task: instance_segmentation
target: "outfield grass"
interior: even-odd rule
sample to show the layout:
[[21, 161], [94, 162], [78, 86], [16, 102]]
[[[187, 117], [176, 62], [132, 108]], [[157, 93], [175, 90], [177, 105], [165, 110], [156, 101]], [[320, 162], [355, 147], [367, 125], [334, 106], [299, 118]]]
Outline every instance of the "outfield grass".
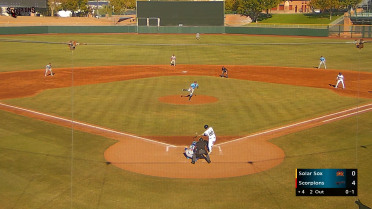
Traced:
[[[218, 135], [233, 136], [240, 136], [270, 128], [276, 127], [354, 106], [371, 100], [365, 99], [358, 99], [340, 96], [326, 89], [317, 89], [306, 87], [299, 87], [288, 85], [274, 84], [232, 79], [225, 79], [203, 76], [199, 77], [189, 76], [167, 76], [91, 85], [80, 86], [69, 88], [47, 90], [36, 96], [32, 97], [6, 100], [7, 103], [68, 118], [75, 117], [73, 119], [139, 135], [163, 135], [167, 136], [192, 135], [201, 130], [204, 124], [211, 124], [217, 131]], [[187, 87], [195, 80], [199, 82], [200, 88], [194, 93], [216, 97], [220, 100], [215, 103], [200, 105], [176, 105], [161, 103], [157, 98], [169, 95], [181, 95], [186, 94], [180, 90]], [[197, 95], [193, 99], [198, 99]]]
[[357, 207], [354, 203], [355, 197], [295, 197], [295, 168], [358, 168], [358, 187], [359, 199], [368, 206], [372, 205], [370, 175], [372, 171], [371, 154], [371, 121], [372, 113], [367, 113], [318, 127], [281, 137], [271, 141], [283, 149], [286, 155], [283, 163], [272, 169], [259, 173], [240, 177], [220, 179], [201, 180], [181, 179], [170, 179], [146, 176], [125, 171], [110, 165], [106, 165], [103, 158], [103, 152], [114, 140], [88, 134], [36, 120], [0, 111], [0, 134], [0, 175], [0, 208], [51, 208], [55, 209], [70, 208], [86, 209], [91, 208], [150, 208], [154, 209], [196, 207], [209, 209], [272, 208], [315, 209], [341, 208], [346, 209]]
[[339, 69], [371, 72], [372, 60], [369, 56], [372, 52], [372, 47], [366, 47], [362, 50], [357, 50], [352, 43], [345, 43], [350, 40], [338, 39], [297, 37], [270, 37], [239, 35], [234, 36], [228, 35], [209, 35], [203, 34], [200, 41], [195, 40], [194, 34], [186, 35], [156, 34], [146, 35], [129, 34], [109, 35], [80, 35], [73, 34], [69, 35], [14, 36], [2, 36], [1, 39], [8, 39], [28, 41], [61, 42], [61, 43], [76, 40], [87, 45], [78, 46], [73, 53], [68, 49], [67, 45], [61, 44], [0, 42], [2, 62], [0, 72], [20, 70], [43, 69], [47, 63], [52, 62], [54, 68], [67, 67], [121, 65], [131, 65], [135, 64], [154, 65], [168, 64], [171, 54], [177, 55], [177, 64], [203, 64], [281, 66], [312, 68], [319, 64], [319, 58], [322, 54], [327, 60], [327, 67], [331, 69]]
[[289, 24], [329, 24], [333, 21], [342, 16], [344, 16], [340, 14], [332, 15], [330, 20], [330, 18], [329, 14], [271, 14], [271, 17], [267, 18], [262, 19], [264, 20], [259, 21], [259, 23], [270, 23]]

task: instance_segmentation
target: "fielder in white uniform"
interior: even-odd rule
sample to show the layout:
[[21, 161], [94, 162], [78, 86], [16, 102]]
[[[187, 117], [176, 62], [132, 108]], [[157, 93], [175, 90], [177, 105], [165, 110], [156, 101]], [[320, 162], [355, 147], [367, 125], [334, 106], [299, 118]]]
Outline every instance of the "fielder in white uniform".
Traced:
[[322, 55], [320, 58], [320, 61], [318, 69], [320, 69], [321, 65], [324, 65], [324, 69], [326, 69], [326, 60]]
[[176, 56], [173, 54], [171, 57], [171, 61], [170, 65], [172, 66], [176, 66]]
[[205, 130], [206, 129], [204, 133], [203, 134], [204, 136], [208, 136], [209, 137], [208, 144], [208, 148], [210, 154], [212, 152], [212, 148], [216, 140], [216, 136], [214, 131], [213, 128], [208, 126], [209, 125], [204, 125]]
[[337, 79], [337, 83], [335, 87], [336, 88], [337, 88], [339, 83], [342, 83], [343, 89], [345, 88], [344, 83], [344, 77], [341, 72], [338, 74], [336, 81]]
[[[45, 72], [45, 76], [49, 75], [53, 76], [54, 75], [52, 71], [52, 66], [50, 62], [47, 66], [46, 64]], [[50, 71], [50, 75], [49, 73]]]

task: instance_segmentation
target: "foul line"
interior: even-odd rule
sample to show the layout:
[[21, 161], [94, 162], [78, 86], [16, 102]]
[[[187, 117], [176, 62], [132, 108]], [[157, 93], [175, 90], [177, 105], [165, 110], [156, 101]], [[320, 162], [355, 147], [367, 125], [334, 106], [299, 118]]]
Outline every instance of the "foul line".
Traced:
[[[296, 123], [289, 125], [284, 126], [277, 128], [272, 129], [254, 134], [246, 136], [233, 140], [225, 142], [218, 144], [219, 145], [223, 145], [229, 143], [238, 141], [249, 138], [265, 134], [292, 127], [297, 126], [302, 124], [311, 122], [317, 120], [334, 115], [335, 115], [361, 108], [371, 106], [372, 104], [367, 104], [365, 105], [356, 107], [345, 110], [338, 112], [322, 116], [304, 121]], [[345, 117], [349, 115], [356, 114], [369, 110], [371, 110], [372, 108], [369, 108], [362, 111], [359, 111], [352, 113], [327, 120], [326, 120], [322, 122], [334, 120], [338, 118]]]
[[350, 115], [352, 115], [364, 112], [371, 110], [372, 110], [372, 108], [367, 108], [369, 109], [365, 109], [360, 111], [355, 112], [340, 116], [330, 119], [322, 121], [324, 123], [334, 120], [341, 118], [346, 117]]
[[168, 147], [175, 147], [177, 146], [173, 145], [157, 141], [141, 137], [134, 135], [121, 132], [110, 129], [105, 128], [89, 124], [81, 122], [75, 121], [68, 119], [43, 113], [36, 111], [23, 108], [15, 106], [9, 105], [2, 103], [0, 103], [0, 106], [4, 106], [6, 107], [24, 111], [27, 112], [52, 118], [62, 121], [68, 122], [79, 125], [96, 129], [121, 135], [136, 138], [145, 141], [149, 142], [154, 143], [160, 144], [166, 146], [168, 150]]

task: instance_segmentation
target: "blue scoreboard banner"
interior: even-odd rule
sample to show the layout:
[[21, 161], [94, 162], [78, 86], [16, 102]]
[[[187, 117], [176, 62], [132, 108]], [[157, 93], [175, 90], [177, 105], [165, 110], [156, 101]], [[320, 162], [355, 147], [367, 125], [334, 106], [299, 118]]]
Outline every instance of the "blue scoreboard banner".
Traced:
[[296, 169], [296, 196], [357, 196], [357, 169]]

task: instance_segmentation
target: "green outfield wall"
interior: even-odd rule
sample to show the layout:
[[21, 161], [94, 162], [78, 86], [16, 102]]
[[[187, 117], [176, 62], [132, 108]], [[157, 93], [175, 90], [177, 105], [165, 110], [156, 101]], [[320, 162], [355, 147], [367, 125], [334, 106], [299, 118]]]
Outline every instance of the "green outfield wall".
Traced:
[[225, 28], [224, 26], [218, 27], [220, 26], [213, 26], [193, 27], [184, 27], [186, 26], [180, 27], [176, 26], [162, 27], [150, 26], [152, 27], [142, 26], [138, 26], [138, 33], [176, 33], [187, 34], [191, 33], [210, 34], [221, 34], [225, 33]]
[[[224, 26], [224, 1], [137, 1], [137, 5], [136, 7], [138, 22], [141, 25], [147, 26], [146, 18], [160, 18], [159, 26], [176, 26], [180, 25], [187, 26]], [[156, 21], [156, 25], [158, 25]]]
[[305, 36], [314, 36], [327, 37], [329, 29], [327, 28], [321, 28], [323, 29], [315, 28], [270, 28], [264, 27], [266, 28], [260, 27], [226, 27], [225, 32], [225, 33], [232, 34], [244, 34], [265, 35], [284, 35]]
[[264, 35], [275, 35], [298, 36], [312, 36], [327, 37], [329, 34], [329, 28], [279, 28], [243, 27], [206, 26], [193, 27], [179, 26], [159, 26], [161, 27], [153, 26], [78, 26], [25, 26], [23, 27], [0, 27], [0, 35], [29, 34], [42, 34], [65, 33], [159, 33], [190, 34], [194, 33], [207, 34], [241, 34]]

